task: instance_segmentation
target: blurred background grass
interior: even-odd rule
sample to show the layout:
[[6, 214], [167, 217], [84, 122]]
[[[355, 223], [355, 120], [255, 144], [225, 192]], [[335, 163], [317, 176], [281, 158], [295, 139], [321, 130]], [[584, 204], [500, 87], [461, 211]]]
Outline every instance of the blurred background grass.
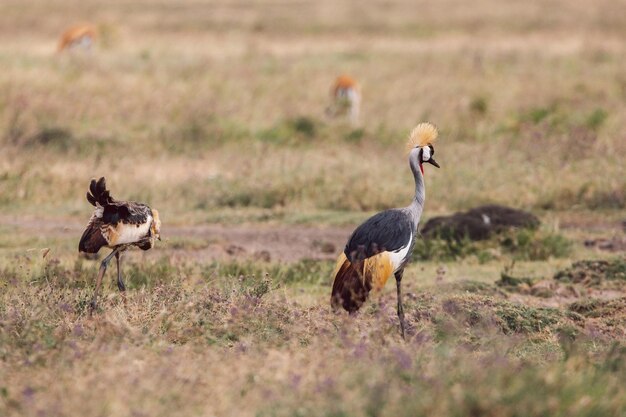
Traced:
[[[106, 175], [116, 197], [150, 201], [166, 218], [192, 222], [206, 219], [205, 212], [242, 208], [307, 212], [370, 211], [406, 204], [411, 198], [412, 180], [403, 152], [405, 136], [418, 121], [429, 120], [440, 126], [442, 141], [436, 146], [443, 169], [427, 171], [428, 212], [445, 212], [489, 201], [536, 209], [623, 210], [626, 204], [625, 139], [626, 93], [624, 19], [618, 11], [624, 2], [539, 1], [521, 5], [510, 2], [482, 1], [471, 6], [461, 2], [345, 2], [172, 2], [8, 1], [0, 5], [2, 71], [0, 75], [0, 204], [4, 212], [47, 214], [65, 216], [84, 212], [83, 192], [90, 177]], [[340, 73], [350, 73], [361, 82], [364, 96], [361, 127], [324, 118], [331, 82]], [[93, 53], [54, 55], [57, 39], [64, 27], [79, 21], [93, 21], [102, 33]]]

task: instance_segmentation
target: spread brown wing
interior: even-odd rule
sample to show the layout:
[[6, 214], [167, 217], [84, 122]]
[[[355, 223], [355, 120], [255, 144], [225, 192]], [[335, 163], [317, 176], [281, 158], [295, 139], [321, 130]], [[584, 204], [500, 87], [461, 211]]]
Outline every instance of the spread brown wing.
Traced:
[[102, 223], [100, 219], [94, 218], [88, 225], [81, 238], [79, 244], [79, 251], [89, 253], [96, 253], [104, 246], [108, 243], [102, 234], [101, 229]]

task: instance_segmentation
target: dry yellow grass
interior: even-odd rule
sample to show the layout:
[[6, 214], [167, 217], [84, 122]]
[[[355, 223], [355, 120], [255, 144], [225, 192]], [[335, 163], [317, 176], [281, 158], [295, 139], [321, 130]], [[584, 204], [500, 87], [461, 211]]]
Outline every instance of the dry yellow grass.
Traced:
[[[480, 410], [487, 415], [514, 416], [524, 409], [526, 414], [618, 415], [624, 404], [624, 327], [620, 321], [626, 313], [624, 297], [603, 306], [583, 299], [576, 309], [566, 302], [559, 308], [530, 307], [508, 299], [511, 295], [491, 284], [472, 281], [448, 282], [423, 286], [416, 292], [415, 283], [409, 281], [406, 297], [410, 335], [408, 342], [402, 342], [397, 329], [393, 295], [382, 297], [354, 317], [332, 314], [316, 294], [310, 306], [280, 287], [281, 282], [251, 277], [223, 277], [215, 266], [178, 264], [165, 261], [132, 265], [133, 276], [126, 306], [113, 291], [101, 303], [102, 312], [89, 319], [87, 311], [91, 288], [85, 285], [92, 269], [80, 263], [67, 267], [50, 258], [43, 263], [22, 258], [11, 267], [3, 268], [0, 304], [0, 410], [5, 416], [154, 415], [160, 416], [263, 415], [463, 415]], [[299, 291], [315, 289], [304, 283], [295, 282]]]

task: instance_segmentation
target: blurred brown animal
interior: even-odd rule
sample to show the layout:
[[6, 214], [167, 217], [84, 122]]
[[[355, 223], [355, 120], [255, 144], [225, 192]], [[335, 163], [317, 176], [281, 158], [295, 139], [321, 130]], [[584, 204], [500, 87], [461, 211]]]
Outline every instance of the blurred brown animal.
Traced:
[[353, 124], [357, 124], [359, 119], [361, 96], [360, 87], [354, 78], [346, 75], [340, 75], [335, 81], [331, 89], [331, 95], [332, 103], [326, 110], [327, 115], [334, 117], [348, 115], [350, 120]]
[[66, 50], [81, 49], [88, 51], [90, 51], [97, 37], [97, 32], [95, 26], [88, 24], [79, 24], [71, 27], [64, 31], [60, 39], [57, 52], [62, 52]]

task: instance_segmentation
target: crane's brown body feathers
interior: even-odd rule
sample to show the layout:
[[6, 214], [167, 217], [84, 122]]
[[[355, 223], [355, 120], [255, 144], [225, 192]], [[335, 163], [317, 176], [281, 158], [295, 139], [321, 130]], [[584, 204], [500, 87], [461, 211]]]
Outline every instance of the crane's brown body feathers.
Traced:
[[414, 239], [415, 231], [417, 227], [402, 209], [390, 209], [377, 214], [368, 219], [355, 230], [349, 239], [344, 250], [340, 255], [333, 275], [334, 281], [331, 298], [331, 304], [334, 310], [342, 307], [351, 313], [358, 310], [368, 297], [371, 290], [381, 290], [392, 274], [406, 264]]
[[349, 261], [343, 252], [338, 259], [334, 275], [335, 279], [333, 284], [331, 302], [332, 308], [337, 311], [342, 307], [350, 313], [357, 311], [367, 299], [371, 290], [380, 291], [394, 271], [394, 266], [389, 252], [383, 252], [363, 260], [358, 260], [353, 262]]

